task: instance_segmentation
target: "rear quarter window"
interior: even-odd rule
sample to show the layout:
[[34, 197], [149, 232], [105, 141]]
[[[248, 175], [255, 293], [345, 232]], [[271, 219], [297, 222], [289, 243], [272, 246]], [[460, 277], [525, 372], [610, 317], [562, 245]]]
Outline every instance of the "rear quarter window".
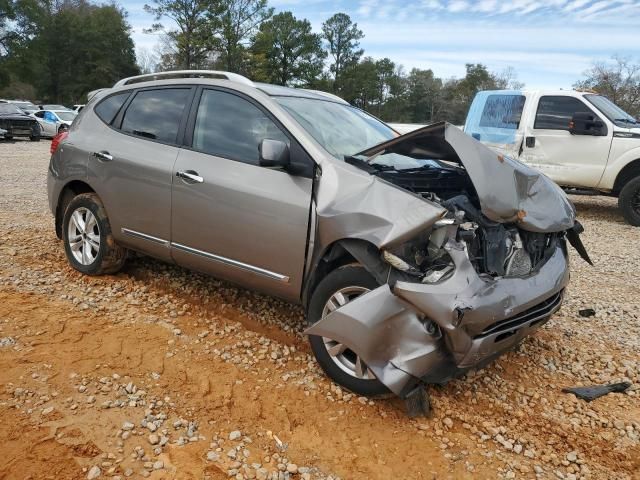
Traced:
[[104, 122], [110, 125], [113, 121], [118, 112], [130, 96], [130, 92], [125, 92], [113, 95], [112, 95], [103, 100], [96, 106], [94, 110], [97, 116]]
[[161, 142], [175, 144], [180, 124], [191, 90], [187, 88], [165, 88], [156, 90], [143, 90], [137, 92], [125, 111], [121, 128], [123, 132], [135, 135], [144, 138]]
[[480, 119], [479, 126], [483, 127], [511, 129], [516, 130], [518, 129], [525, 101], [524, 95], [490, 95], [487, 99]]

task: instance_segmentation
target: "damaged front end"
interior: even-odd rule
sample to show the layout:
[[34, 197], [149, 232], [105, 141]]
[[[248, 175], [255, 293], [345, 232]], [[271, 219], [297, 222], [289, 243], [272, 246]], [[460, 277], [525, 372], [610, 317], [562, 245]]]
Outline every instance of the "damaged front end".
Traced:
[[397, 138], [348, 158], [347, 162], [369, 173], [374, 180], [368, 185], [353, 180], [343, 193], [340, 186], [329, 191], [320, 189], [317, 202], [318, 236], [323, 246], [335, 240], [374, 276], [380, 286], [333, 311], [312, 325], [305, 333], [332, 339], [355, 352], [383, 385], [404, 399], [422, 383], [444, 383], [468, 369], [482, 366], [513, 346], [547, 321], [560, 306], [569, 277], [566, 238], [590, 262], [578, 236], [581, 231], [573, 206], [561, 189], [545, 176], [508, 157], [500, 156], [451, 125], [440, 123]]

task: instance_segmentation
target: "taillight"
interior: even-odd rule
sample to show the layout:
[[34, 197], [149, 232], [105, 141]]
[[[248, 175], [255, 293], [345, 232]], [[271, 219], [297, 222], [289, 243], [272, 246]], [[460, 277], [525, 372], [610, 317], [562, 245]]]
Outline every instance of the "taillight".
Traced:
[[68, 135], [68, 131], [63, 131], [59, 133], [52, 139], [50, 150], [51, 155], [53, 155], [56, 151], [61, 141], [65, 139]]

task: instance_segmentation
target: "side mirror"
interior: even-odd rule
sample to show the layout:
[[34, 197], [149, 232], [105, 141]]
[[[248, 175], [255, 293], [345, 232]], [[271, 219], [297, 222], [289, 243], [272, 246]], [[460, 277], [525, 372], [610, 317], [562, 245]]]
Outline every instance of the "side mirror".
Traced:
[[287, 143], [278, 140], [264, 139], [260, 142], [259, 149], [259, 165], [267, 168], [286, 169], [290, 164], [290, 152]]
[[605, 124], [594, 114], [586, 112], [576, 112], [573, 116], [569, 124], [569, 130], [571, 134], [578, 135], [584, 135], [603, 136], [607, 135], [607, 129]]

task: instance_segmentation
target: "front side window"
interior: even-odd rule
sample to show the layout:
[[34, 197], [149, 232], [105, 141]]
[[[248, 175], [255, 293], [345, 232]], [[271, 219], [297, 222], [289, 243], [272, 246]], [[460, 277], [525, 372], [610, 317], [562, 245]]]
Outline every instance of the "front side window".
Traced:
[[129, 91], [113, 95], [103, 100], [96, 106], [94, 110], [97, 116], [104, 122], [108, 124], [111, 124], [119, 110], [124, 104], [130, 95]]
[[534, 129], [569, 130], [569, 125], [575, 113], [586, 113], [593, 114], [592, 110], [588, 108], [585, 104], [576, 98], [565, 96], [542, 96], [539, 101], [534, 125]]
[[170, 88], [155, 90], [144, 90], [137, 93], [125, 112], [121, 128], [123, 132], [150, 139], [168, 143], [176, 143], [180, 123], [190, 92], [187, 88]]
[[204, 90], [199, 104], [194, 131], [192, 147], [201, 152], [255, 165], [259, 165], [259, 143], [264, 139], [278, 140], [289, 143], [288, 138], [272, 120], [260, 109], [250, 102], [234, 94], [216, 90]]
[[482, 127], [511, 129], [517, 130], [518, 128], [526, 98], [522, 95], [488, 95], [481, 117], [479, 125]]

